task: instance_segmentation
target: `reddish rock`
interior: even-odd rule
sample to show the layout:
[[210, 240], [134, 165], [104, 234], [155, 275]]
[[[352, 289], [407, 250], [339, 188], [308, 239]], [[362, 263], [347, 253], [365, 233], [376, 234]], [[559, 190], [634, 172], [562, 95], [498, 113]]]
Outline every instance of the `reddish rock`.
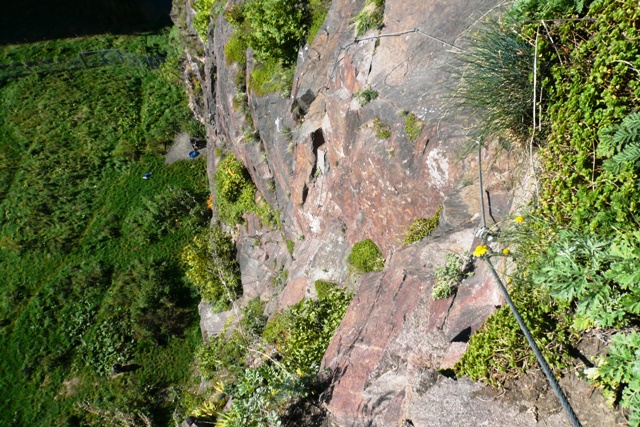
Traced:
[[[281, 229], [271, 230], [258, 226], [254, 218], [235, 232], [245, 295], [240, 303], [253, 296], [269, 299], [269, 313], [315, 295], [314, 281], [320, 279], [346, 285], [357, 292], [324, 357], [323, 365], [333, 373], [333, 382], [326, 394], [326, 406], [340, 426], [397, 426], [409, 419], [416, 426], [450, 426], [463, 425], [522, 426], [535, 424], [532, 413], [520, 412], [520, 405], [502, 401], [484, 387], [463, 379], [455, 381], [438, 374], [438, 369], [450, 369], [461, 356], [469, 336], [502, 301], [490, 276], [482, 265], [460, 285], [454, 298], [432, 301], [435, 268], [444, 265], [445, 252], [473, 251], [481, 211], [476, 156], [460, 159], [457, 150], [467, 142], [467, 117], [448, 114], [446, 68], [461, 37], [497, 3], [493, 1], [386, 0], [383, 34], [409, 31], [401, 35], [355, 42], [351, 20], [361, 9], [365, 0], [334, 0], [315, 41], [300, 52], [291, 97], [272, 94], [262, 97], [248, 96], [251, 115], [261, 142], [248, 143], [241, 137], [248, 125], [243, 113], [233, 110], [238, 66], [225, 66], [224, 45], [233, 31], [222, 15], [216, 20], [202, 59], [196, 48], [188, 53], [188, 76], [202, 80], [203, 100], [191, 99], [195, 112], [207, 125], [210, 151], [215, 147], [234, 152], [245, 164], [262, 197], [280, 214]], [[496, 152], [484, 154], [485, 196], [484, 206], [489, 226], [499, 222], [511, 213], [517, 162], [504, 154], [495, 163]], [[353, 244], [368, 237], [377, 242], [387, 259], [385, 271], [352, 278], [345, 261]], [[432, 237], [402, 249], [402, 242], [408, 227], [415, 218], [432, 216], [440, 204], [443, 208], [439, 227]], [[402, 109], [414, 113], [424, 124], [417, 141], [408, 141]], [[354, 99], [354, 93], [368, 86], [379, 93], [377, 99], [363, 106]], [[378, 118], [390, 126], [392, 135], [383, 141], [376, 137], [373, 120]], [[211, 316], [203, 309], [203, 320], [215, 334], [227, 314]], [[277, 297], [271, 283], [286, 269], [289, 274], [283, 293]], [[208, 155], [209, 177], [213, 178], [217, 157]], [[295, 241], [295, 257], [288, 256], [284, 240]], [[561, 420], [548, 418], [548, 425], [563, 425]]]
[[305, 297], [307, 286], [307, 282], [306, 278], [298, 278], [298, 279], [290, 281], [280, 295], [279, 300], [278, 311], [302, 301]]

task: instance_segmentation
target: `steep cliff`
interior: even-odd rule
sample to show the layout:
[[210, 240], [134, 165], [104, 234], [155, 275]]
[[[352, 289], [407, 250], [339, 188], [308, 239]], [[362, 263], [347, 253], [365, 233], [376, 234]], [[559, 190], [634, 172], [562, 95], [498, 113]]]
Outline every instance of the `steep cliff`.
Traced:
[[[385, 0], [384, 28], [356, 39], [350, 21], [363, 8], [364, 0], [333, 0], [325, 22], [312, 44], [300, 49], [291, 96], [273, 93], [259, 98], [247, 91], [252, 124], [243, 112], [234, 110], [239, 64], [226, 65], [223, 48], [234, 30], [221, 14], [215, 21], [204, 46], [189, 31], [194, 12], [188, 0], [174, 19], [195, 42], [187, 54], [187, 81], [198, 81], [202, 97], [193, 97], [192, 107], [207, 126], [209, 175], [212, 179], [218, 160], [215, 149], [229, 150], [243, 161], [263, 198], [279, 213], [282, 228], [271, 230], [250, 214], [245, 225], [234, 230], [245, 299], [258, 296], [267, 301], [270, 313], [315, 295], [314, 282], [320, 279], [342, 284], [357, 292], [324, 357], [322, 365], [331, 384], [323, 399], [332, 421], [338, 425], [397, 426], [505, 425], [570, 425], [544, 385], [532, 386], [539, 394], [512, 393], [506, 397], [466, 379], [455, 380], [444, 375], [462, 356], [469, 337], [504, 301], [484, 265], [478, 264], [473, 275], [462, 282], [455, 296], [433, 300], [434, 270], [445, 264], [445, 253], [471, 251], [480, 242], [476, 236], [481, 212], [477, 156], [461, 156], [461, 148], [469, 144], [465, 127], [468, 117], [451, 111], [445, 88], [451, 85], [447, 68], [476, 22], [491, 12], [498, 2], [481, 0], [459, 1]], [[495, 146], [486, 153], [483, 170], [487, 220], [494, 224], [514, 214], [525, 204], [532, 185], [519, 158]], [[386, 261], [384, 272], [352, 275], [345, 260], [353, 244], [369, 237], [381, 248]], [[616, 423], [596, 394], [591, 401], [586, 384], [567, 379], [578, 412], [602, 426]], [[441, 221], [432, 236], [405, 247], [402, 243], [413, 220], [433, 216], [442, 205]], [[230, 313], [211, 313], [208, 304], [200, 304], [204, 336], [220, 333]], [[419, 118], [419, 136], [408, 135], [407, 115]], [[358, 102], [357, 92], [373, 89], [378, 96], [369, 103]], [[385, 139], [375, 133], [380, 123], [388, 125], [391, 135]], [[246, 141], [247, 127], [260, 134], [257, 142]], [[294, 242], [293, 254], [288, 253], [286, 240]], [[250, 72], [253, 63], [250, 56], [246, 66]]]

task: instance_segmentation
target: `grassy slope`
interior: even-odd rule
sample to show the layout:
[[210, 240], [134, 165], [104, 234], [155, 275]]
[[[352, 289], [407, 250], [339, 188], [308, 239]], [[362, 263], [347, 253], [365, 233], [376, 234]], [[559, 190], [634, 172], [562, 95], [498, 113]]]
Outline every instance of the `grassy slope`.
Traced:
[[[170, 69], [150, 71], [142, 68], [107, 67], [45, 76], [31, 76], [11, 81], [0, 87], [0, 299], [0, 394], [5, 397], [0, 404], [0, 424], [51, 425], [105, 423], [116, 410], [131, 414], [140, 411], [161, 424], [167, 424], [181, 384], [187, 380], [197, 338], [194, 294], [183, 282], [179, 253], [197, 229], [207, 225], [205, 162], [180, 162], [165, 167], [159, 154], [177, 131], [187, 129], [197, 133], [198, 125], [192, 122], [182, 88], [162, 78]], [[2, 48], [0, 58], [56, 58], [82, 50], [113, 47], [142, 54], [156, 54], [166, 47], [168, 35], [152, 37], [102, 37]], [[138, 371], [113, 378], [108, 370], [114, 362], [140, 364]], [[91, 402], [93, 411], [105, 411], [103, 419], [79, 408], [79, 402]], [[153, 170], [152, 179], [142, 180], [142, 174]], [[64, 380], [74, 380], [75, 385], [67, 389]]]

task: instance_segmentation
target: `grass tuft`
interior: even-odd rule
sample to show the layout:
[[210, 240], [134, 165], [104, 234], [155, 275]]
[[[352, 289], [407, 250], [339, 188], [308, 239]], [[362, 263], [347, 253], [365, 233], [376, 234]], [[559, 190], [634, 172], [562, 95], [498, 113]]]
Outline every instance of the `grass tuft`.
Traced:
[[487, 21], [469, 39], [467, 48], [463, 51], [458, 52], [456, 64], [451, 71], [458, 84], [452, 91], [451, 98], [457, 108], [467, 111], [473, 121], [470, 125], [474, 128], [476, 133], [489, 137], [508, 136], [518, 139], [527, 139], [532, 125], [533, 81], [533, 58], [534, 48], [530, 42], [525, 40], [512, 25], [504, 22]]
[[356, 36], [361, 36], [371, 29], [379, 30], [383, 27], [384, 19], [384, 0], [367, 0], [361, 10], [353, 20], [352, 25], [356, 32]]
[[424, 126], [423, 122], [419, 119], [412, 113], [407, 113], [405, 119], [405, 123], [404, 130], [407, 136], [407, 139], [411, 142], [416, 142], [422, 132], [423, 126]]
[[378, 117], [373, 120], [374, 129], [376, 137], [380, 139], [385, 139], [389, 138], [392, 134], [391, 131], [391, 127], [387, 124], [381, 121]]

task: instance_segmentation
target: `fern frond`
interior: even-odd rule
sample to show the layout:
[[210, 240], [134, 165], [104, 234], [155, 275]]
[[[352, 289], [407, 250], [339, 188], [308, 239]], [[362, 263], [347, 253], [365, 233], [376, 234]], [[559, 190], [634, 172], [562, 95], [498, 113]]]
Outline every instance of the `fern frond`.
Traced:
[[623, 148], [625, 149], [615, 156], [616, 161], [625, 162], [638, 163], [640, 160], [640, 142], [635, 142]]
[[637, 166], [640, 164], [640, 142], [635, 142], [635, 143], [628, 145], [619, 153], [614, 156], [609, 160], [605, 161], [603, 165], [604, 169], [615, 174], [619, 173], [620, 169], [624, 163], [631, 163]]
[[621, 123], [603, 128], [598, 132], [599, 138], [599, 142], [597, 150], [597, 155], [601, 158], [609, 158], [623, 151], [626, 145], [634, 143], [640, 143], [640, 111], [628, 115], [623, 119]]
[[633, 113], [631, 113], [624, 118], [621, 124], [621, 126], [628, 128], [635, 131], [636, 133], [640, 133], [640, 111]]
[[636, 142], [640, 140], [640, 112], [628, 114], [618, 126], [616, 133], [613, 136], [613, 141], [621, 147], [632, 142]]

